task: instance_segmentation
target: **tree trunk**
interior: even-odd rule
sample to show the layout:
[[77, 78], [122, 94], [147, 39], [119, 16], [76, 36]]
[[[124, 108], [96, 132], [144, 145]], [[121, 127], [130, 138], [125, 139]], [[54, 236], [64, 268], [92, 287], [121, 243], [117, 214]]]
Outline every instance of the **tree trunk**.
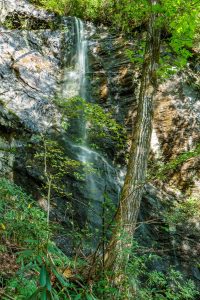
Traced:
[[[118, 284], [122, 279], [129, 257], [132, 245], [133, 236], [134, 234], [142, 196], [145, 182], [146, 172], [151, 138], [153, 114], [153, 99], [156, 92], [157, 81], [156, 78], [156, 71], [159, 60], [160, 46], [160, 30], [156, 24], [157, 14], [152, 11], [149, 20], [149, 21], [144, 58], [138, 105], [137, 119], [133, 129], [132, 145], [130, 151], [130, 155], [127, 172], [118, 209], [116, 214], [112, 237], [108, 245], [105, 257], [104, 265], [106, 271], [112, 272], [113, 276], [113, 281]], [[151, 8], [159, 1], [149, 0]]]

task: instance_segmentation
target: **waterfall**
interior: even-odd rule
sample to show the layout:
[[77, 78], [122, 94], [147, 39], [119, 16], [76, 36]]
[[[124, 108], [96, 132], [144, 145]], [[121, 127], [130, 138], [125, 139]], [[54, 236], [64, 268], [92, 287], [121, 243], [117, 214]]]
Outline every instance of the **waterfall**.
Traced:
[[62, 96], [66, 98], [70, 98], [78, 96], [85, 98], [86, 96], [86, 67], [87, 61], [86, 63], [87, 57], [87, 41], [85, 37], [85, 33], [84, 26], [83, 22], [74, 16], [72, 24], [72, 33], [70, 33], [73, 40], [71, 49], [70, 53], [66, 57], [64, 73]]
[[5, 5], [5, 1], [3, 0], [1, 1], [0, 2], [0, 27], [5, 20], [7, 13], [6, 6]]
[[[76, 124], [81, 134], [82, 143], [80, 144], [73, 142], [69, 143], [73, 150], [72, 152], [76, 154], [77, 159], [83, 163], [90, 164], [94, 167], [95, 172], [86, 174], [86, 179], [82, 187], [81, 194], [81, 202], [84, 198], [87, 205], [86, 216], [88, 224], [90, 225], [94, 234], [95, 229], [101, 227], [102, 219], [102, 205], [105, 200], [105, 191], [113, 203], [117, 204], [120, 191], [120, 186], [116, 170], [112, 164], [100, 153], [90, 148], [87, 139], [87, 124], [80, 120], [78, 120], [79, 124]], [[88, 55], [87, 56], [88, 49], [87, 30], [84, 23], [79, 18], [72, 18], [72, 26], [70, 34], [72, 42], [70, 50], [66, 55], [65, 62], [65, 66], [63, 78], [62, 95], [65, 99], [69, 98], [79, 96], [88, 101], [90, 101], [90, 96], [87, 91]], [[98, 241], [98, 234], [95, 235]]]

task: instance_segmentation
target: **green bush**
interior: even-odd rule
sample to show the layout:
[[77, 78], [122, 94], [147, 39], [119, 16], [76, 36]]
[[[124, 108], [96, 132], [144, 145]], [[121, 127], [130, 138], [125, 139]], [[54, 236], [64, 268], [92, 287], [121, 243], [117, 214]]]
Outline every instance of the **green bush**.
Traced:
[[29, 196], [19, 187], [9, 181], [5, 179], [0, 179], [0, 216], [1, 238], [1, 243], [7, 240], [11, 243], [16, 243], [20, 247], [26, 247], [28, 242], [26, 241], [32, 239], [36, 239], [42, 242], [46, 239], [48, 228], [46, 222], [45, 216], [45, 212], [40, 209], [36, 204], [33, 199]]
[[[146, 255], [138, 255], [139, 245], [134, 242], [134, 248], [132, 252], [130, 261], [127, 267], [125, 284], [123, 290], [119, 290], [111, 285], [107, 280], [106, 274], [100, 273], [98, 279], [92, 278], [92, 284], [88, 284], [81, 275], [81, 270], [88, 267], [88, 262], [77, 257], [75, 259], [67, 257], [51, 240], [54, 230], [54, 226], [46, 223], [46, 213], [40, 209], [30, 196], [27, 195], [22, 189], [6, 179], [0, 179], [0, 257], [6, 255], [13, 259], [13, 268], [17, 265], [17, 272], [1, 272], [0, 278], [3, 283], [3, 293], [0, 288], [1, 299], [29, 300], [52, 299], [50, 300], [67, 299], [93, 300], [102, 299], [110, 299], [121, 300], [125, 299], [150, 300], [187, 300], [198, 299], [198, 293], [194, 284], [191, 280], [186, 280], [181, 273], [173, 269], [166, 273], [155, 271], [150, 272], [148, 266], [151, 261], [155, 259], [162, 259], [152, 254]], [[183, 212], [190, 210], [190, 203], [182, 208]]]
[[[5, 284], [5, 295], [16, 296], [16, 300], [27, 299], [37, 288], [38, 274], [43, 263], [47, 256], [47, 253], [51, 253], [51, 258], [54, 262], [55, 266], [64, 266], [68, 260], [63, 253], [56, 247], [54, 243], [49, 240], [51, 238], [56, 227], [50, 223], [49, 227], [46, 220], [46, 214], [36, 203], [31, 196], [27, 195], [20, 187], [5, 179], [0, 179], [0, 255], [2, 260], [4, 257], [12, 259], [13, 266], [10, 264], [10, 271], [6, 263], [1, 266], [1, 271], [0, 280]], [[5, 299], [9, 299], [9, 296], [5, 296]]]

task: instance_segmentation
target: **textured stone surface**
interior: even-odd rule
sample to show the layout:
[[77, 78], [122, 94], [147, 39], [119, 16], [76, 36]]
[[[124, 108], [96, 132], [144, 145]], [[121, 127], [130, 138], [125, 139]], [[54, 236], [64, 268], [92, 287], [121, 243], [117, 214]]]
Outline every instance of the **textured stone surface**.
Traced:
[[112, 110], [114, 114], [119, 121], [124, 122], [124, 118], [127, 114], [128, 110], [131, 110], [136, 104], [135, 90], [138, 82], [137, 80], [138, 74], [129, 60], [126, 53], [126, 49], [133, 49], [134, 45], [133, 42], [128, 42], [122, 37], [114, 35], [108, 33], [108, 28], [101, 27], [96, 29], [95, 34], [90, 39], [89, 55], [90, 69], [91, 74], [90, 79], [91, 96], [101, 104], [108, 107], [112, 106]]
[[[54, 42], [48, 40], [48, 36], [52, 41], [52, 37], [48, 31], [40, 32], [35, 31], [31, 32], [16, 30], [5, 30], [0, 37], [0, 49], [1, 53], [0, 62], [0, 74], [1, 78], [0, 95], [1, 99], [8, 109], [10, 109], [18, 115], [25, 125], [33, 130], [42, 130], [56, 122], [59, 117], [50, 99], [52, 99], [55, 93], [56, 87], [56, 82], [59, 71], [58, 66], [59, 62], [52, 53], [48, 44]], [[33, 46], [37, 44], [37, 48]]]
[[30, 4], [27, 0], [1, 0], [0, 3], [0, 21], [1, 23], [5, 22], [6, 18], [6, 17], [10, 16], [15, 15], [15, 12], [18, 16], [22, 16], [24, 15], [28, 21], [33, 18], [37, 21], [41, 20], [45, 22], [48, 20], [52, 20], [53, 15], [48, 13], [44, 10], [39, 9], [41, 10], [35, 8], [35, 6]]
[[[200, 74], [193, 72], [190, 68], [183, 73], [175, 76], [170, 80], [161, 85], [160, 85], [155, 104], [154, 128], [159, 144], [160, 154], [163, 158], [165, 162], [177, 158], [182, 153], [196, 148], [200, 143], [200, 91], [197, 85], [195, 85], [199, 75]], [[179, 166], [174, 171], [168, 183], [175, 187], [177, 187], [186, 192], [192, 196], [193, 194], [199, 197], [200, 193], [199, 187], [200, 167], [200, 157], [198, 156], [188, 160]]]

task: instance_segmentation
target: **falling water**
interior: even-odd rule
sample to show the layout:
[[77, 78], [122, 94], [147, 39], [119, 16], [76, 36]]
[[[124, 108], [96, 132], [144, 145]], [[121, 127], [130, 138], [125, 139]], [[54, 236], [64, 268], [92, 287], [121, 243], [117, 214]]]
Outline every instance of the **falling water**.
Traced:
[[[120, 190], [120, 186], [117, 182], [117, 173], [114, 167], [99, 153], [91, 149], [90, 148], [87, 141], [87, 124], [80, 120], [78, 126], [81, 133], [82, 144], [71, 143], [71, 147], [77, 155], [78, 160], [86, 164], [91, 164], [96, 171], [94, 173], [86, 174], [86, 180], [83, 187], [83, 198], [87, 199], [87, 204], [88, 206], [86, 215], [88, 223], [93, 227], [93, 229], [97, 228], [101, 225], [102, 211], [102, 204], [104, 201], [104, 194], [106, 191], [113, 202], [117, 203]], [[83, 22], [76, 18], [72, 18], [72, 39], [73, 41], [70, 53], [67, 53], [64, 73], [62, 94], [64, 98], [69, 98], [79, 96], [90, 102], [88, 91], [87, 93], [87, 79], [88, 65], [87, 54], [88, 48], [87, 31]]]
[[4, 0], [0, 1], [0, 27], [1, 25], [5, 20], [7, 13], [5, 3], [5, 1]]
[[66, 58], [67, 62], [65, 62], [66, 65], [64, 71], [64, 77], [63, 81], [64, 81], [62, 93], [63, 97], [68, 98], [79, 96], [85, 99], [86, 95], [86, 72], [87, 44], [86, 35], [83, 22], [77, 18], [73, 18], [73, 23], [72, 31], [71, 35], [73, 39], [72, 46], [71, 50], [69, 54]]
[[174, 265], [176, 266], [180, 265], [179, 264], [177, 256], [177, 252], [176, 247], [177, 247], [176, 236], [176, 226], [170, 226], [169, 229], [169, 233], [171, 241], [172, 248], [173, 254]]

